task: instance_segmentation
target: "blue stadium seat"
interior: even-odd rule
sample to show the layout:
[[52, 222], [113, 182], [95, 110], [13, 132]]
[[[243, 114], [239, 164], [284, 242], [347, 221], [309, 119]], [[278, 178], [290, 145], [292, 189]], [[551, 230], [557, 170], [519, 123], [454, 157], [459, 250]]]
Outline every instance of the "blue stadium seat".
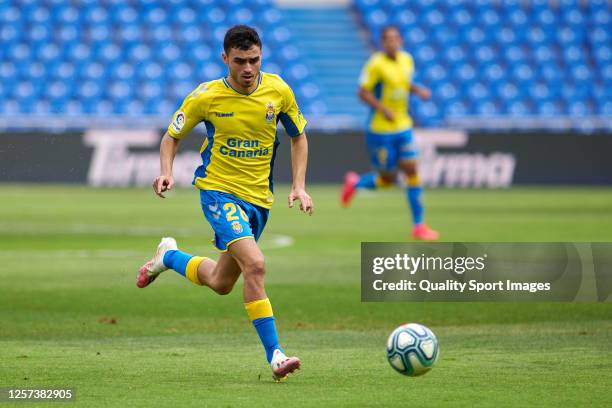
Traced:
[[470, 82], [476, 78], [476, 71], [473, 64], [468, 63], [464, 63], [455, 66], [453, 72], [453, 77], [455, 77], [458, 82], [463, 83]]
[[521, 100], [516, 100], [509, 102], [505, 101], [501, 109], [503, 114], [507, 114], [515, 116], [527, 116], [532, 113], [533, 108], [532, 108], [531, 104]]
[[453, 117], [461, 117], [467, 115], [469, 111], [469, 106], [464, 101], [456, 100], [447, 105], [445, 112], [446, 116]]
[[496, 62], [490, 64], [482, 67], [485, 68], [480, 72], [488, 82], [492, 83], [496, 83], [500, 81], [505, 77], [507, 73], [503, 66]]

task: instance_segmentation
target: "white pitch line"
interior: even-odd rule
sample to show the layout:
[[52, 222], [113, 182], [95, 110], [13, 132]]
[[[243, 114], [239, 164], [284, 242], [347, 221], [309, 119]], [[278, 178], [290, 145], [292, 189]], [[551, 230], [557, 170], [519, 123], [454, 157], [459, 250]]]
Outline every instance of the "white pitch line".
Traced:
[[56, 250], [45, 249], [41, 250], [28, 250], [0, 251], [0, 258], [16, 257], [41, 258], [111, 258], [135, 256], [150, 256], [151, 252], [124, 250], [100, 250], [78, 249], [73, 250], [59, 249]]
[[[144, 236], [168, 234], [168, 229], [162, 229], [158, 227], [136, 226], [115, 226], [99, 224], [38, 224], [16, 223], [0, 223], [0, 232], [5, 233], [17, 233], [32, 234], [45, 233], [68, 234], [112, 235]], [[188, 236], [201, 234], [203, 229], [193, 228], [182, 228], [171, 228], [171, 233], [178, 236]]]
[[[288, 247], [292, 246], [294, 244], [294, 240], [291, 236], [280, 234], [268, 234], [261, 238], [263, 238], [259, 243], [261, 249], [276, 249]], [[265, 245], [270, 241], [271, 245]]]
[[[142, 226], [117, 226], [98, 224], [39, 224], [17, 223], [0, 223], [0, 233], [36, 234], [45, 233], [64, 234], [87, 235], [113, 235], [136, 236], [149, 236], [153, 235], [164, 236], [186, 237], [203, 236], [208, 231], [204, 225], [200, 228], [179, 227], [165, 228]], [[261, 248], [274, 249], [292, 246], [294, 242], [293, 238], [287, 235], [270, 233], [263, 236], [260, 244]], [[271, 240], [271, 244], [267, 243]]]
[[[31, 258], [110, 258], [140, 256], [145, 258], [153, 253], [153, 250], [147, 251], [124, 250], [120, 249], [115, 250], [111, 249], [75, 249], [71, 250], [65, 249], [54, 249], [26, 250], [17, 249], [9, 251], [5, 250], [0, 251], [0, 258], [26, 257]], [[261, 249], [266, 250], [285, 248], [293, 245], [294, 241], [292, 237], [280, 234], [266, 234], [259, 242]], [[205, 249], [212, 251], [212, 246]]]

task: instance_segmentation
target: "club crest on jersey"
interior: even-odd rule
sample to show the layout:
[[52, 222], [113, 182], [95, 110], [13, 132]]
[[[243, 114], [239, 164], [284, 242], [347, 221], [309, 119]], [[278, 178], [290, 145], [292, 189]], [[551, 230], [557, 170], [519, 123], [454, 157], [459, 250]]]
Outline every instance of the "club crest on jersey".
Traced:
[[172, 127], [177, 133], [181, 131], [185, 123], [185, 119], [186, 119], [185, 115], [182, 111], [178, 111], [180, 112], [177, 112], [171, 125]]
[[272, 102], [268, 102], [268, 103], [266, 106], [266, 114], [265, 119], [266, 117], [266, 122], [270, 123], [273, 122], [275, 115], [275, 110], [274, 105]]
[[233, 221], [231, 225], [232, 229], [235, 232], [233, 233], [239, 234], [243, 232], [243, 228], [241, 224], [237, 221]]

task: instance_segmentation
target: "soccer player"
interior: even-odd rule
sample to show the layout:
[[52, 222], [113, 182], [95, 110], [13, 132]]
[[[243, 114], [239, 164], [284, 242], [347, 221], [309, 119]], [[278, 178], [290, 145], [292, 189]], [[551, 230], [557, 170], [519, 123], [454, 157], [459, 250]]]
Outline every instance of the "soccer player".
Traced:
[[196, 284], [207, 286], [221, 296], [230, 293], [240, 275], [244, 277], [244, 307], [263, 344], [275, 380], [280, 380], [300, 367], [300, 360], [296, 357], [287, 357], [280, 346], [271, 305], [264, 288], [265, 261], [257, 242], [267, 222], [269, 211], [274, 201], [272, 176], [275, 156], [279, 142], [276, 132], [279, 119], [291, 138], [291, 150], [293, 183], [288, 199], [290, 209], [298, 199], [302, 212], [312, 214], [313, 202], [305, 190], [308, 145], [304, 131], [306, 123], [299, 109], [291, 88], [278, 76], [260, 71], [262, 54], [262, 45], [258, 33], [252, 28], [242, 25], [230, 28], [225, 35], [223, 59], [229, 70], [227, 77], [200, 84], [182, 103], [161, 141], [160, 152], [161, 172], [152, 184], [156, 194], [164, 199], [164, 193], [173, 187], [172, 165], [180, 141], [200, 122], [205, 122], [207, 136], [201, 148], [202, 165], [195, 171], [194, 184], [199, 190], [201, 206], [205, 216], [215, 232], [214, 244], [221, 253], [217, 261], [181, 251], [173, 238], [162, 238], [154, 257], [139, 269], [136, 286], [143, 288], [149, 285], [164, 271], [172, 269]]
[[412, 127], [412, 120], [408, 113], [408, 99], [410, 91], [424, 99], [428, 99], [432, 96], [429, 89], [412, 83], [414, 63], [411, 55], [402, 50], [403, 42], [399, 31], [396, 27], [388, 26], [382, 30], [382, 44], [383, 52], [378, 52], [371, 56], [363, 68], [360, 80], [359, 98], [372, 108], [366, 134], [366, 140], [371, 162], [376, 171], [360, 175], [354, 172], [347, 173], [341, 195], [341, 204], [347, 208], [358, 189], [374, 189], [392, 186], [396, 180], [397, 167], [406, 174], [406, 195], [412, 212], [413, 226], [412, 235], [414, 239], [425, 240], [438, 240], [439, 234], [424, 223], [422, 196], [423, 191], [418, 177], [415, 148], [413, 144]]

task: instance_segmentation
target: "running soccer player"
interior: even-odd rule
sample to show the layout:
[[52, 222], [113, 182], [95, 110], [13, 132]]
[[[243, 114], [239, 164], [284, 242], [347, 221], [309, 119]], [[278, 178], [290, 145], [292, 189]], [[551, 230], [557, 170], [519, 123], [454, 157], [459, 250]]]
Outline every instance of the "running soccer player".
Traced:
[[149, 285], [164, 271], [172, 269], [196, 284], [207, 286], [220, 295], [230, 293], [241, 273], [244, 278], [244, 307], [263, 344], [275, 380], [280, 380], [300, 367], [300, 360], [296, 357], [287, 357], [280, 346], [271, 305], [264, 288], [265, 262], [257, 241], [264, 229], [274, 200], [272, 175], [276, 151], [279, 141], [276, 135], [278, 120], [282, 123], [291, 138], [291, 151], [293, 184], [288, 199], [290, 209], [298, 199], [302, 212], [312, 214], [314, 204], [305, 190], [308, 145], [304, 131], [306, 123], [298, 107], [292, 90], [279, 76], [261, 72], [262, 45], [258, 33], [252, 28], [242, 25], [230, 28], [225, 35], [223, 59], [229, 70], [227, 77], [200, 84], [182, 103], [161, 141], [160, 154], [161, 172], [152, 184], [156, 194], [164, 199], [164, 193], [173, 187], [172, 165], [180, 142], [200, 121], [205, 123], [207, 134], [201, 149], [202, 164], [195, 170], [194, 184], [199, 189], [201, 206], [205, 216], [215, 232], [214, 245], [221, 253], [217, 261], [181, 251], [172, 237], [162, 238], [154, 257], [139, 269], [136, 286], [143, 288]]
[[402, 50], [403, 43], [399, 30], [395, 27], [389, 26], [382, 30], [382, 44], [383, 52], [378, 52], [371, 56], [363, 68], [360, 80], [359, 98], [372, 108], [366, 134], [366, 141], [372, 165], [376, 171], [360, 175], [354, 172], [347, 172], [341, 194], [341, 204], [347, 208], [358, 189], [374, 189], [392, 186], [396, 180], [397, 167], [406, 174], [406, 195], [412, 212], [413, 226], [412, 235], [414, 239], [425, 240], [438, 240], [439, 234], [424, 223], [422, 196], [423, 191], [418, 177], [416, 158], [417, 154], [413, 143], [412, 128], [413, 122], [408, 113], [408, 99], [410, 91], [424, 99], [428, 99], [432, 96], [429, 89], [412, 83], [414, 63], [411, 55]]

